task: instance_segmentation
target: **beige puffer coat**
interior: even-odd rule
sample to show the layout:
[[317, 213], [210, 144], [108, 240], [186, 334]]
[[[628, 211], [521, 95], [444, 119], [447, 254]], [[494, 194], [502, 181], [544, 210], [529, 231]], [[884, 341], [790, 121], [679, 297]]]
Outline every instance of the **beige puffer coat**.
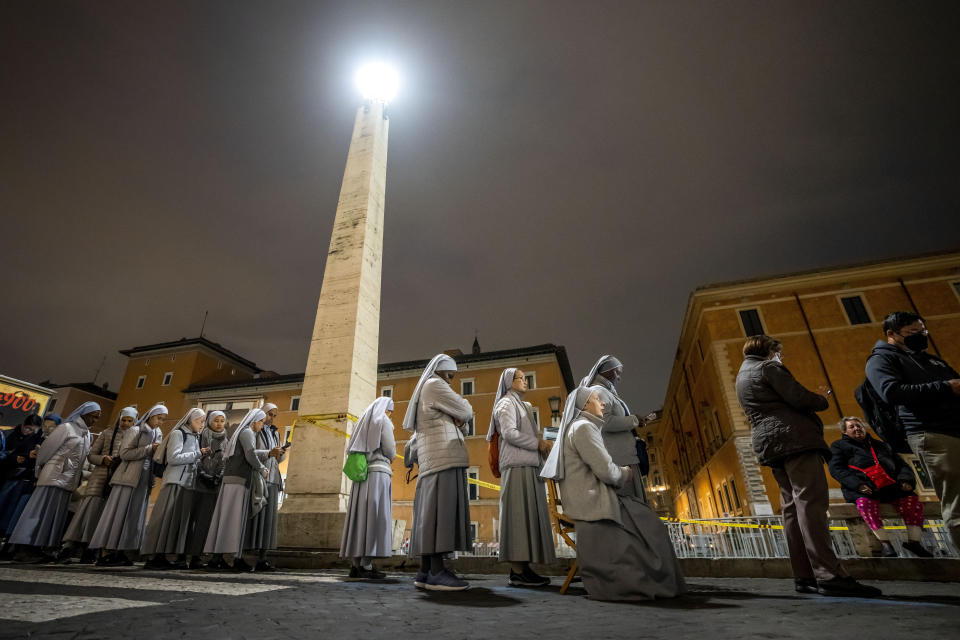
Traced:
[[454, 419], [465, 423], [473, 416], [473, 409], [469, 402], [454, 391], [447, 382], [438, 376], [434, 376], [425, 382], [421, 391], [416, 422], [419, 475], [424, 476], [451, 468], [465, 468], [470, 466], [469, 458], [465, 444], [466, 424], [460, 428], [455, 426]]

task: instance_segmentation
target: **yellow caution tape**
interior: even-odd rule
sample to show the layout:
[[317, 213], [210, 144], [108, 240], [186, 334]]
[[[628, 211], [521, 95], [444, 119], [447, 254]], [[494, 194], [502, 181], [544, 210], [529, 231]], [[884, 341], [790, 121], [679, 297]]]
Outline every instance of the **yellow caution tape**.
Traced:
[[[734, 528], [767, 529], [783, 530], [783, 525], [750, 524], [748, 523], [729, 523], [704, 520], [700, 520], [684, 519], [668, 517], [660, 517], [661, 521], [686, 524], [697, 524], [701, 525]], [[828, 528], [833, 531], [845, 531], [850, 529], [844, 526], [832, 526]], [[906, 526], [885, 526], [884, 528], [890, 530], [905, 530]], [[926, 524], [925, 528], [943, 527], [943, 524]]]
[[498, 485], [490, 483], [473, 478], [468, 477], [467, 479], [468, 483], [474, 484], [482, 487], [498, 491], [502, 488]]
[[347, 413], [345, 414], [326, 414], [306, 415], [298, 416], [292, 429], [290, 437], [292, 441], [292, 434], [298, 423], [307, 423], [349, 439], [351, 435], [326, 423], [327, 420], [341, 421], [346, 419], [356, 423], [359, 419], [351, 414]]

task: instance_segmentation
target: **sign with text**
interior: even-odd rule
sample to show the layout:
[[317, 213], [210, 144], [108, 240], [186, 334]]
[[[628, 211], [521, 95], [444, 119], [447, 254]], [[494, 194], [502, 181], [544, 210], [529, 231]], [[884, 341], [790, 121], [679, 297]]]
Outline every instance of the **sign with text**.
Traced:
[[0, 427], [14, 427], [22, 423], [29, 414], [42, 414], [51, 398], [49, 391], [40, 387], [23, 383], [0, 375]]

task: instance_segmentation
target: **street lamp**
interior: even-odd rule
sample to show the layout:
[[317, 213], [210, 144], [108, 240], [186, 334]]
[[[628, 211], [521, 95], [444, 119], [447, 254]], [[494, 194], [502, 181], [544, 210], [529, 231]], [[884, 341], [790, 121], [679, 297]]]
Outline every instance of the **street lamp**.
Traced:
[[395, 96], [399, 87], [399, 76], [393, 68], [383, 63], [372, 63], [359, 68], [354, 79], [358, 89], [365, 100], [373, 101], [388, 104]]
[[548, 398], [549, 405], [551, 412], [551, 418], [552, 426], [557, 426], [556, 423], [560, 415], [560, 408], [561, 398], [557, 396], [552, 396]]

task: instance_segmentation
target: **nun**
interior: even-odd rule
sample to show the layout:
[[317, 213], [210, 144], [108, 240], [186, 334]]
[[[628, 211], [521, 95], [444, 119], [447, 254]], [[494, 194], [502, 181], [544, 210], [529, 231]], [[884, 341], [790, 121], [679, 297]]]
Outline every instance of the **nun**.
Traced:
[[104, 506], [102, 514], [89, 544], [89, 549], [102, 549], [101, 556], [95, 563], [100, 566], [131, 566], [133, 562], [126, 553], [139, 554], [153, 480], [152, 459], [162, 441], [161, 428], [168, 413], [164, 405], [155, 405], [141, 416], [139, 420], [123, 435], [119, 453], [121, 462], [110, 480], [111, 491]]
[[137, 418], [137, 411], [135, 407], [125, 407], [121, 411], [116, 424], [103, 430], [94, 442], [86, 460], [94, 467], [82, 491], [83, 497], [79, 507], [70, 524], [64, 537], [65, 542], [76, 552], [76, 548], [82, 548], [81, 563], [92, 563], [95, 559], [91, 550], [85, 548], [89, 543], [97, 526], [110, 490], [109, 483], [114, 472], [121, 462], [119, 453], [124, 434], [132, 428]]
[[675, 597], [686, 592], [685, 581], [666, 528], [655, 513], [640, 498], [616, 493], [618, 489], [632, 481], [633, 467], [614, 463], [603, 442], [604, 407], [601, 398], [605, 387], [579, 387], [568, 396], [557, 440], [540, 475], [557, 481], [565, 517], [574, 520], [581, 578], [590, 598], [600, 600], [625, 601]]
[[[165, 465], [160, 493], [153, 508], [140, 550], [142, 556], [152, 556], [145, 564], [145, 568], [158, 570], [187, 568], [185, 552], [196, 483], [198, 462], [210, 449], [203, 450], [200, 445], [200, 432], [204, 429], [206, 416], [205, 412], [198, 408], [191, 408], [176, 424], [154, 456], [156, 462]], [[166, 554], [177, 555], [176, 563], [169, 563]]]
[[[37, 453], [36, 460], [37, 479], [36, 488], [27, 503], [10, 537], [11, 544], [35, 547], [41, 552], [52, 549], [56, 552], [60, 548], [72, 492], [80, 485], [83, 465], [90, 448], [90, 427], [94, 426], [101, 415], [101, 407], [95, 402], [85, 402], [66, 418], [43, 443]], [[48, 559], [57, 559], [51, 554]]]
[[531, 562], [552, 563], [556, 559], [544, 484], [539, 475], [541, 456], [545, 457], [550, 451], [550, 444], [542, 439], [540, 429], [523, 397], [527, 390], [526, 376], [522, 370], [508, 367], [502, 373], [495, 399], [486, 441], [491, 441], [499, 433], [499, 466], [502, 475], [499, 512], [500, 536], [500, 562], [511, 563], [509, 585], [514, 586], [541, 587], [550, 584], [550, 579], [535, 573], [530, 566]]
[[627, 405], [618, 395], [616, 387], [622, 376], [624, 366], [617, 358], [605, 354], [595, 364], [586, 377], [581, 380], [580, 387], [596, 386], [604, 407], [603, 423], [601, 431], [603, 442], [615, 464], [622, 466], [630, 466], [633, 472], [627, 482], [616, 490], [620, 495], [633, 496], [645, 501], [645, 494], [637, 449], [635, 430], [645, 422], [640, 416], [631, 414]]
[[467, 472], [470, 463], [465, 441], [468, 420], [473, 417], [473, 410], [469, 402], [455, 392], [449, 385], [458, 370], [453, 357], [438, 353], [429, 363], [413, 391], [403, 422], [403, 429], [416, 435], [419, 473], [415, 493], [409, 552], [410, 557], [421, 557], [421, 567], [414, 580], [415, 587], [429, 590], [458, 591], [467, 589], [469, 584], [444, 567], [444, 555], [454, 552], [472, 550]]
[[268, 551], [277, 549], [277, 517], [279, 506], [279, 496], [282, 489], [282, 480], [278, 464], [286, 459], [286, 450], [280, 446], [280, 438], [277, 428], [273, 423], [278, 413], [278, 407], [272, 403], [267, 403], [261, 408], [265, 415], [263, 428], [256, 434], [257, 455], [269, 471], [266, 481], [266, 504], [247, 524], [248, 529], [245, 535], [245, 549], [257, 554], [256, 572], [276, 571], [276, 569], [266, 558]]
[[263, 508], [265, 488], [264, 484], [269, 471], [262, 463], [256, 451], [256, 435], [263, 428], [265, 413], [262, 409], [251, 409], [245, 416], [225, 446], [223, 453], [225, 461], [223, 479], [204, 546], [204, 552], [212, 554], [233, 554], [232, 570], [236, 572], [250, 572], [255, 569], [243, 560], [244, 538], [247, 520]]
[[[210, 452], [200, 459], [197, 471], [197, 481], [194, 489], [193, 508], [191, 513], [190, 530], [187, 541], [186, 552], [190, 557], [188, 569], [201, 569], [201, 558], [205, 541], [211, 522], [223, 476], [224, 466], [223, 450], [227, 441], [226, 417], [223, 411], [211, 411], [206, 417], [206, 425], [200, 436], [201, 452], [206, 448]], [[205, 568], [213, 570], [228, 569], [229, 567], [223, 559], [222, 554], [215, 554]]]
[[348, 453], [365, 453], [367, 464], [367, 477], [365, 481], [352, 483], [349, 501], [340, 549], [340, 557], [351, 559], [350, 578], [383, 579], [387, 575], [374, 566], [372, 558], [389, 558], [392, 554], [392, 470], [391, 463], [396, 454], [394, 428], [391, 418], [395, 402], [389, 397], [379, 397], [362, 414], [350, 438], [347, 449]]

